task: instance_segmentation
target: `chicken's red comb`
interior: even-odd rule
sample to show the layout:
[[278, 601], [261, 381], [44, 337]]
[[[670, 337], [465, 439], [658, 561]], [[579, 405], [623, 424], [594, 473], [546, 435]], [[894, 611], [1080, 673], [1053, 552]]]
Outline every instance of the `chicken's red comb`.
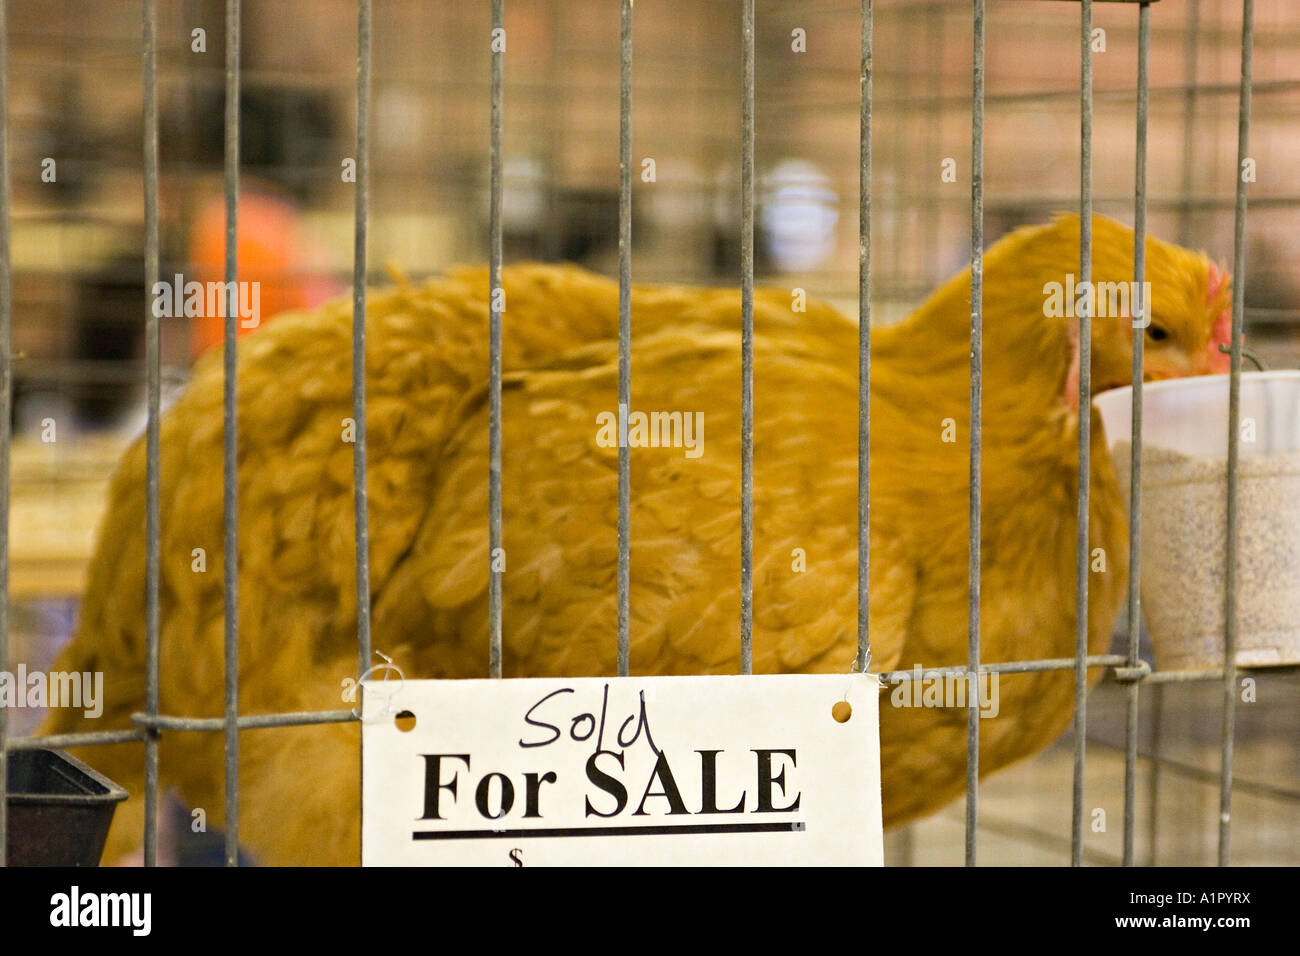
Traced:
[[[1231, 344], [1232, 328], [1231, 309], [1224, 309], [1217, 317], [1212, 327], [1207, 350], [1206, 362], [1212, 372], [1227, 372], [1230, 366], [1230, 356], [1220, 350], [1220, 345], [1227, 346]], [[1206, 304], [1211, 305], [1216, 302], [1229, 278], [1229, 274], [1219, 269], [1215, 263], [1211, 262], [1208, 269]]]

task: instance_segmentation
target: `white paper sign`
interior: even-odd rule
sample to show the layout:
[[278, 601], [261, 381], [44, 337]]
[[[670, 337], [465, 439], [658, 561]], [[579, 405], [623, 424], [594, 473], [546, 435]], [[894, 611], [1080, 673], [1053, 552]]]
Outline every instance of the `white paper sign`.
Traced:
[[[879, 763], [878, 680], [870, 674], [367, 682], [363, 700], [363, 864], [368, 865], [881, 865], [883, 861]], [[407, 710], [415, 716], [415, 728], [402, 731], [393, 716]]]

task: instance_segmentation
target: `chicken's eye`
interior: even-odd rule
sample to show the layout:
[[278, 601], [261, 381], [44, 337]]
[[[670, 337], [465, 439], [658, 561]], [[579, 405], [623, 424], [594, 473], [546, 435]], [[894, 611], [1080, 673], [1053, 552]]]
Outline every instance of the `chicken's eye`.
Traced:
[[1164, 328], [1155, 324], [1147, 326], [1146, 335], [1153, 341], [1163, 341], [1169, 338], [1169, 332]]

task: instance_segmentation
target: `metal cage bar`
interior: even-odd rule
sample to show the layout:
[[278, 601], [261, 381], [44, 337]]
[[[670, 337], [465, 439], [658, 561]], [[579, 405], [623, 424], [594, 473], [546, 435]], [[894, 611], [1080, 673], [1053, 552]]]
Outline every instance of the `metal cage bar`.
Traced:
[[1242, 38], [1235, 196], [1233, 285], [1229, 398], [1225, 580], [1225, 624], [1218, 864], [1226, 867], [1230, 861], [1232, 770], [1234, 749], [1237, 670], [1236, 660], [1237, 620], [1238, 507], [1240, 443], [1240, 392], [1245, 276], [1246, 181], [1241, 167], [1248, 156], [1253, 52], [1253, 0], [1242, 0]]
[[[1184, 86], [1186, 91], [1183, 98], [1183, 152], [1180, 176], [1180, 191], [1183, 201], [1179, 209], [1178, 242], [1186, 247], [1193, 242], [1192, 226], [1193, 205], [1190, 201], [1195, 181], [1196, 130], [1195, 115], [1199, 90], [1197, 81], [1199, 54], [1200, 0], [1188, 0], [1184, 30]], [[1159, 832], [1158, 810], [1162, 768], [1160, 753], [1163, 727], [1164, 695], [1163, 686], [1156, 684], [1151, 693], [1151, 748], [1152, 760], [1146, 788], [1148, 804], [1147, 865], [1157, 865]]]
[[[1188, 0], [1184, 33], [1184, 84], [1182, 159], [1180, 175], [1180, 193], [1185, 201], [1192, 196], [1195, 181], [1196, 135], [1195, 113], [1198, 97], [1197, 78], [1199, 54], [1200, 10], [1200, 0]], [[1194, 239], [1192, 231], [1192, 206], [1186, 202], [1179, 211], [1179, 243], [1185, 246], [1191, 245]]]
[[[12, 385], [11, 351], [12, 325], [9, 184], [8, 160], [7, 13], [5, 0], [0, 0], [0, 672], [8, 671], [9, 609], [9, 527]], [[5, 708], [0, 706], [0, 866], [5, 865], [7, 849], [7, 746], [8, 716]]]
[[238, 572], [237, 409], [236, 379], [238, 322], [237, 291], [237, 233], [239, 176], [240, 86], [239, 77], [241, 0], [226, 0], [225, 135], [224, 178], [226, 219], [225, 254], [225, 277], [228, 298], [224, 320], [223, 443], [224, 606], [225, 702], [225, 854], [227, 867], [238, 865]]
[[[1072, 865], [1081, 866], [1083, 862], [1083, 795], [1086, 742], [1086, 711], [1088, 628], [1090, 483], [1091, 403], [1091, 304], [1084, 296], [1082, 307], [1078, 309], [1078, 467], [1076, 565], [1076, 645], [1072, 823]], [[1091, 58], [1092, 0], [1081, 0], [1080, 161], [1080, 284], [1087, 289], [1091, 281], [1092, 197], [1092, 65]]]
[[371, 0], [358, 0], [358, 44], [356, 90], [356, 165], [355, 176], [352, 348], [352, 376], [354, 436], [353, 455], [355, 577], [357, 614], [358, 676], [364, 675], [370, 666], [371, 640], [367, 458], [365, 336], [368, 258], [369, 192], [369, 128], [371, 73]]
[[858, 547], [857, 618], [858, 647], [854, 670], [865, 674], [870, 662], [869, 597], [870, 567], [870, 429], [871, 313], [870, 294], [871, 272], [872, 125], [873, 24], [874, 17], [873, 0], [860, 0], [860, 46], [859, 245], [858, 305], [859, 319]]
[[[146, 714], [156, 716], [159, 710], [160, 618], [160, 474], [161, 321], [152, 308], [146, 305], [147, 424], [146, 434]], [[142, 0], [143, 155], [145, 240], [145, 288], [150, 294], [159, 278], [160, 267], [159, 190], [159, 155], [156, 50], [156, 0]], [[158, 768], [160, 735], [155, 728], [148, 728], [145, 737], [145, 790], [144, 865], [156, 866], [157, 848]]]
[[[1141, 522], [1141, 479], [1144, 346], [1149, 304], [1142, 299], [1145, 278], [1146, 186], [1148, 131], [1149, 44], [1150, 40], [1149, 3], [1143, 2], [1139, 8], [1135, 163], [1134, 224], [1134, 287], [1137, 297], [1132, 334], [1132, 398], [1129, 527], [1129, 575], [1127, 668], [1139, 667], [1141, 611], [1140, 588]], [[1126, 687], [1126, 701], [1123, 865], [1134, 866], [1134, 834], [1140, 693], [1140, 683], [1132, 682]]]
[[[622, 0], [620, 32], [620, 123], [619, 238], [618, 242], [619, 260], [619, 420], [630, 414], [631, 317], [630, 313], [631, 255], [631, 119], [633, 38], [632, 33], [633, 0]], [[620, 677], [629, 675], [630, 659], [630, 442], [619, 441], [618, 470], [618, 528], [617, 535], [618, 565], [617, 572], [618, 630], [617, 671]]]
[[502, 572], [496, 570], [502, 546], [502, 467], [501, 446], [502, 330], [503, 292], [501, 287], [503, 210], [502, 167], [504, 25], [504, 0], [492, 0], [491, 87], [489, 163], [490, 188], [489, 241], [489, 535], [489, 671], [492, 678], [502, 678]]
[[970, 682], [967, 715], [966, 809], [965, 822], [965, 865], [974, 866], [977, 861], [979, 743], [979, 704], [975, 681], [980, 668], [981, 550], [982, 374], [982, 322], [984, 103], [985, 69], [985, 0], [973, 0], [972, 122], [970, 237], [970, 323], [969, 424], [968, 661], [967, 678]]
[[742, 210], [741, 244], [742, 356], [741, 409], [741, 537], [740, 625], [741, 674], [752, 674], [753, 572], [753, 296], [754, 270], [754, 198], [753, 194], [755, 125], [754, 106], [755, 84], [754, 47], [754, 0], [742, 0], [742, 112], [741, 200]]
[[[371, 61], [372, 0], [358, 0], [355, 140], [354, 225], [352, 347], [353, 448], [355, 589], [357, 624], [358, 685], [369, 671], [372, 652], [370, 586], [368, 501], [368, 448], [365, 343], [368, 263], [369, 195], [369, 128], [372, 66]], [[365, 690], [358, 686], [357, 697], [362, 698]], [[352, 712], [343, 712], [351, 719]], [[358, 754], [359, 774], [361, 761]]]

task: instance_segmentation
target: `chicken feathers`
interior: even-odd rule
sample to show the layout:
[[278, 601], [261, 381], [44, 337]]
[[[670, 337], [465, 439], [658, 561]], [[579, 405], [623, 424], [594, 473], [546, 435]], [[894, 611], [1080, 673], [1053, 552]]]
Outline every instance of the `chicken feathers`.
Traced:
[[[371, 291], [366, 315], [372, 641], [412, 677], [486, 677], [488, 642], [488, 272], [464, 267], [426, 285]], [[598, 440], [600, 415], [618, 412], [617, 285], [571, 266], [521, 265], [504, 269], [503, 363], [504, 665], [506, 676], [588, 676], [615, 672], [617, 447]], [[339, 708], [347, 679], [356, 677], [349, 298], [281, 317], [238, 344], [240, 712], [249, 714]], [[739, 669], [740, 296], [737, 290], [633, 287], [632, 410], [699, 415], [701, 447], [635, 447], [632, 456], [631, 668], [634, 674], [732, 673]], [[847, 672], [856, 654], [858, 327], [816, 300], [797, 313], [786, 290], [755, 291], [754, 671]], [[1073, 655], [1077, 417], [1066, 400], [1073, 320], [1046, 315], [1043, 287], [1078, 264], [1077, 217], [1006, 236], [985, 254], [982, 629], [985, 662]], [[905, 323], [872, 331], [870, 594], [872, 671], [963, 663], [966, 659], [969, 274], [947, 282]], [[213, 718], [222, 714], [222, 373], [219, 355], [208, 355], [161, 426], [162, 583], [161, 704], [164, 713]], [[356, 863], [361, 821], [355, 724], [248, 731], [240, 737], [241, 842], [266, 864]], [[144, 703], [144, 448], [137, 440], [115, 472], [74, 640], [57, 667], [105, 672], [106, 708], [93, 730], [124, 727]], [[885, 822], [898, 823], [939, 807], [964, 789], [965, 709], [883, 707], [880, 711]], [[981, 721], [981, 773], [1036, 752], [1060, 734], [1073, 712], [1072, 674], [1065, 672], [1003, 677], [998, 717]], [[1208, 259], [1148, 239], [1153, 317], [1186, 338], [1188, 361], [1207, 352], [1226, 283], [1212, 283]], [[1106, 570], [1090, 579], [1089, 652], [1103, 652], [1126, 585], [1127, 528], [1099, 417], [1092, 417], [1091, 547], [1104, 549]], [[223, 791], [219, 734], [164, 734], [161, 779], [220, 826]], [[130, 851], [141, 839], [139, 747], [125, 745], [80, 753], [134, 795], [119, 813], [106, 857]], [[1098, 216], [1093, 259], [1097, 279], [1131, 280], [1132, 232]], [[1094, 319], [1094, 379], [1120, 385], [1131, 321]], [[89, 729], [78, 712], [52, 714], [45, 733]]]

